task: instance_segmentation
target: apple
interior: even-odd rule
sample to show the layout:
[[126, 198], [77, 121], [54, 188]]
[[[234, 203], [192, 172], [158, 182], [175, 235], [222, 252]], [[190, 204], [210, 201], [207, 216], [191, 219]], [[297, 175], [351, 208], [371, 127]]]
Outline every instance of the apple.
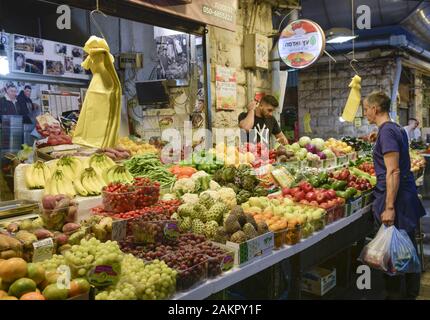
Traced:
[[300, 188], [296, 187], [292, 188], [291, 187], [289, 194], [290, 195], [294, 197], [297, 192], [301, 191]]
[[327, 190], [326, 195], [327, 195], [329, 199], [335, 199], [336, 197], [336, 191], [331, 189], [329, 190]]
[[312, 206], [318, 207], [319, 205], [317, 201], [311, 201], [309, 204]]
[[284, 196], [289, 195], [291, 190], [288, 188], [282, 188], [282, 195]]
[[312, 191], [310, 192], [308, 192], [305, 197], [309, 202], [316, 201], [316, 193]]
[[309, 201], [305, 199], [304, 199], [300, 201], [301, 204], [308, 205], [309, 203]]
[[312, 186], [309, 182], [303, 181], [299, 184], [299, 188], [306, 193], [313, 191], [313, 187]]
[[319, 206], [324, 209], [326, 210], [330, 208], [329, 207], [328, 203], [324, 202], [322, 204], [321, 202]]
[[303, 191], [299, 191], [295, 193], [294, 198], [296, 202], [301, 202], [299, 201], [304, 200], [305, 196], [305, 193]]
[[316, 196], [316, 201], [321, 204], [321, 203], [325, 202], [326, 198], [325, 194], [323, 193], [318, 193]]

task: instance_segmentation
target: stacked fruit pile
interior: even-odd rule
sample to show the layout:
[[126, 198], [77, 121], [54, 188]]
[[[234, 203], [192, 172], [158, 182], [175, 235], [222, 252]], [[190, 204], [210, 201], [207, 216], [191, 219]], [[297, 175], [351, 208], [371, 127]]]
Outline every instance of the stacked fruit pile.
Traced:
[[104, 209], [108, 212], [117, 213], [124, 213], [150, 206], [156, 203], [159, 199], [160, 187], [158, 182], [153, 183], [148, 178], [136, 178], [132, 184], [112, 183], [102, 189], [102, 193]]
[[20, 258], [12, 258], [0, 261], [0, 275], [1, 281], [0, 300], [63, 300], [90, 292], [90, 286], [86, 279], [76, 278], [70, 281], [69, 286], [60, 286], [57, 281], [60, 275], [54, 272], [48, 272], [43, 263], [28, 263]]
[[133, 156], [136, 155], [141, 155], [149, 153], [158, 153], [158, 149], [153, 145], [146, 143], [134, 141], [127, 137], [124, 137], [119, 139], [118, 145], [120, 148], [124, 148], [125, 150], [129, 150]]

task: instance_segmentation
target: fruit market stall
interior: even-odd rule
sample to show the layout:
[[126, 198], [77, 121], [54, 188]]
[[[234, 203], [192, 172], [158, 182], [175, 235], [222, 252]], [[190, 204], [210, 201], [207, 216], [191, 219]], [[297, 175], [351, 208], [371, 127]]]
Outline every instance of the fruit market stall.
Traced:
[[[262, 145], [247, 145], [243, 149], [222, 145], [210, 150], [195, 153], [180, 163], [163, 163], [158, 152], [136, 152], [127, 159], [112, 159], [109, 152], [98, 152], [88, 156], [65, 155], [58, 159], [18, 166], [16, 177], [19, 197], [32, 199], [34, 217], [18, 217], [3, 221], [1, 266], [11, 259], [23, 266], [20, 273], [8, 278], [9, 268], [4, 267], [2, 290], [6, 298], [20, 298], [27, 293], [41, 292], [40, 299], [65, 299], [75, 297], [74, 293], [53, 287], [63, 268], [68, 268], [73, 280], [92, 288], [91, 297], [97, 299], [203, 299], [284, 260], [298, 261], [292, 278], [299, 281], [302, 268], [309, 267], [315, 250], [325, 256], [335, 254], [337, 249], [364, 238], [370, 227], [363, 223], [370, 211], [371, 190], [375, 182], [374, 172], [368, 157], [357, 158], [357, 151], [344, 142], [333, 139], [327, 141], [303, 138], [299, 143], [275, 150], [266, 150]], [[340, 234], [352, 228], [362, 230], [351, 239]], [[34, 278], [30, 268], [34, 264], [45, 273]], [[290, 292], [292, 297], [301, 294], [298, 289]], [[24, 287], [25, 291], [15, 292], [15, 287]], [[335, 245], [323, 243], [335, 239]], [[82, 289], [79, 293], [88, 293]]]

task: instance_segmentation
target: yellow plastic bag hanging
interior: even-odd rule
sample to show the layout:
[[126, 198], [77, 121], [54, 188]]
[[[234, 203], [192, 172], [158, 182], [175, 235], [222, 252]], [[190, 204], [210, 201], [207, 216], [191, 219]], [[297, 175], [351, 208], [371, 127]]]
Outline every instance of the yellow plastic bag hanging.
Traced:
[[91, 36], [84, 46], [84, 51], [88, 53], [88, 56], [82, 64], [83, 68], [92, 70], [93, 77], [90, 83], [76, 127], [73, 139], [73, 143], [99, 148], [112, 147], [116, 146], [118, 140], [121, 114], [121, 85], [113, 64], [114, 60], [107, 43], [104, 39], [95, 36]]
[[361, 77], [357, 75], [355, 75], [352, 79], [351, 84], [350, 82], [349, 86], [351, 89], [350, 93], [343, 112], [342, 117], [345, 121], [352, 122], [353, 122], [360, 104], [361, 98]]
[[307, 135], [308, 134], [312, 133], [311, 124], [310, 126], [311, 120], [311, 115], [308, 111], [304, 116], [303, 120], [304, 124], [304, 131]]

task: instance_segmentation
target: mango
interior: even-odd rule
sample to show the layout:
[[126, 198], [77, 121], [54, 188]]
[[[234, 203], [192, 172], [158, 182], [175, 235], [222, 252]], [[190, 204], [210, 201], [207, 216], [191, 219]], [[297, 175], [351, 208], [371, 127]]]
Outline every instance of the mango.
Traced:
[[42, 293], [44, 297], [48, 300], [66, 300], [68, 297], [68, 290], [65, 288], [60, 288], [55, 284], [50, 284], [44, 289]]
[[27, 278], [23, 278], [16, 280], [9, 288], [8, 294], [11, 296], [14, 296], [19, 298], [24, 294], [26, 293], [35, 291], [37, 286], [35, 282], [31, 279]]

